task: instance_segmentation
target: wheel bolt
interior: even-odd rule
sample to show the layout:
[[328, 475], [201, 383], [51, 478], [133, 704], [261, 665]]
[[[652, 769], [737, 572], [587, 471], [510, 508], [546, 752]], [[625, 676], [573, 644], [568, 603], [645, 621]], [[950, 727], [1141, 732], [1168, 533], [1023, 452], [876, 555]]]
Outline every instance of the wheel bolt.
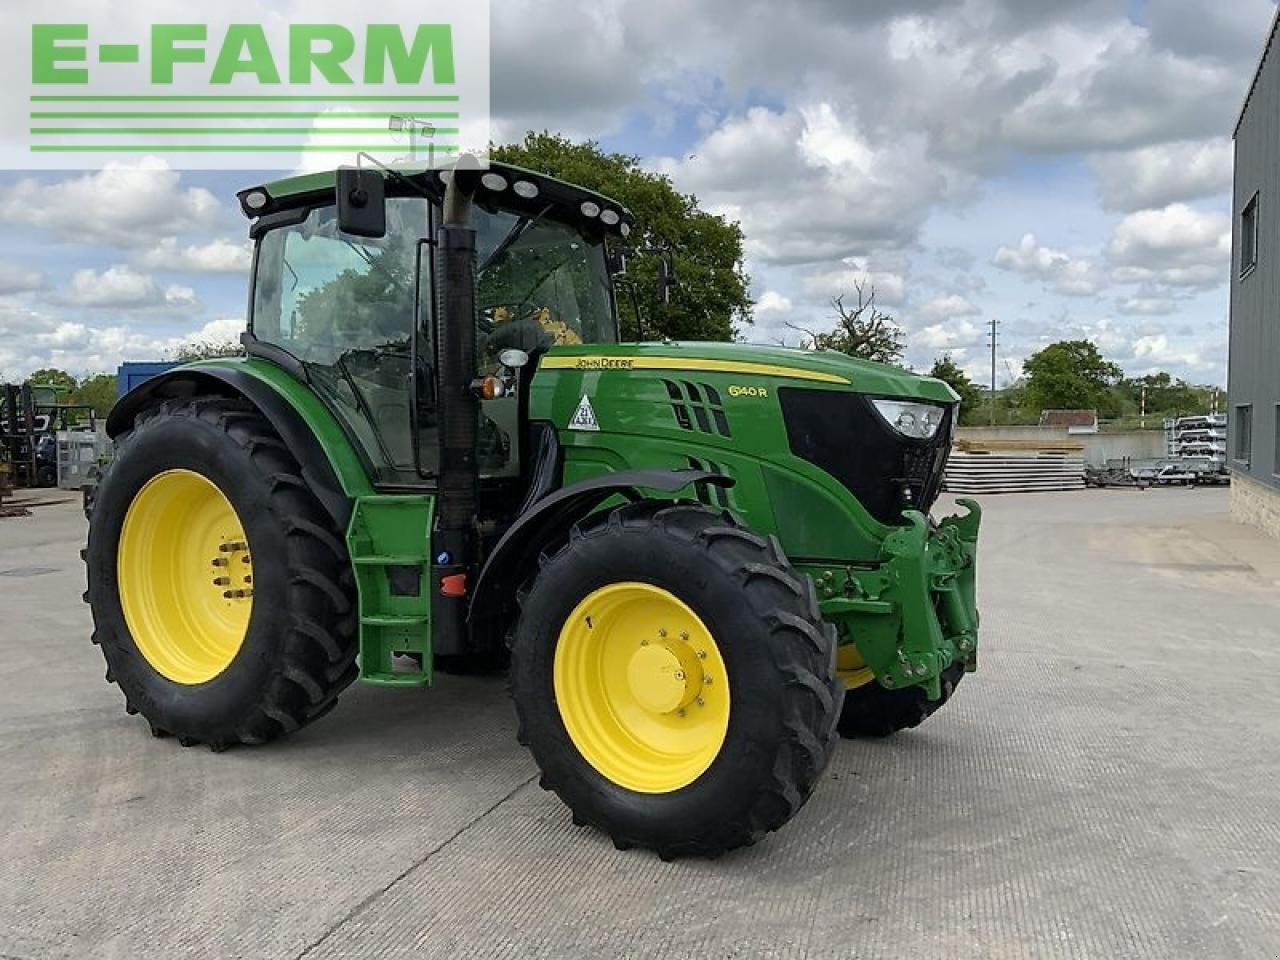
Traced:
[[216, 586], [226, 586], [230, 584], [230, 577], [215, 577], [212, 582]]
[[665, 628], [660, 628], [658, 631], [658, 635], [660, 638], [664, 638], [667, 636], [667, 632]]
[[685, 678], [685, 673], [681, 670], [677, 670], [674, 674], [675, 679], [683, 681]]
[[211, 560], [211, 565], [218, 567], [223, 567], [228, 565], [228, 560], [225, 558], [216, 557]]
[[705, 701], [700, 697], [695, 701], [699, 707], [705, 707]]
[[704, 684], [709, 685], [712, 683], [712, 678], [708, 675], [704, 674], [703, 679]]
[[677, 714], [680, 718], [686, 716], [686, 711], [683, 707], [677, 710]]
[[689, 634], [686, 632], [681, 632], [680, 639], [685, 642], [688, 642], [689, 638]]
[[706, 659], [706, 651], [701, 650], [697, 652], [697, 656], [701, 659]]

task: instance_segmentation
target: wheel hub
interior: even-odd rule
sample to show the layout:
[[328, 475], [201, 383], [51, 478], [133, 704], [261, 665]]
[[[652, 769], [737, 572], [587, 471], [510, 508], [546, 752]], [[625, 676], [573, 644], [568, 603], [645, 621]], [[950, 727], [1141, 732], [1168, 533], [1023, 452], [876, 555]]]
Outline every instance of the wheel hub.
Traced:
[[687, 644], [657, 643], [645, 643], [633, 654], [628, 665], [627, 678], [631, 693], [639, 703], [652, 713], [659, 714], [675, 713], [695, 702], [703, 684], [703, 674], [696, 655]]

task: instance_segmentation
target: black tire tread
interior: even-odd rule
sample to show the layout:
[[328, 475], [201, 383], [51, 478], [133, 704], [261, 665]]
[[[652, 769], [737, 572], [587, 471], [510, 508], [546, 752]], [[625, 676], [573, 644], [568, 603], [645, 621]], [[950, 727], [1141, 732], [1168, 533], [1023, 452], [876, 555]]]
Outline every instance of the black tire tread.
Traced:
[[[254, 707], [235, 721], [232, 731], [167, 730], [148, 720], [154, 736], [176, 735], [184, 747], [204, 743], [217, 752], [237, 743], [261, 744], [298, 729], [331, 710], [339, 694], [356, 679], [355, 591], [343, 538], [303, 478], [302, 469], [268, 421], [246, 400], [217, 396], [163, 402], [140, 413], [130, 430], [116, 440], [121, 453], [166, 418], [192, 418], [223, 432], [242, 449], [270, 492], [271, 512], [287, 531], [288, 557], [278, 558], [290, 568], [290, 629], [272, 676]], [[109, 662], [123, 648], [104, 635], [114, 632], [94, 611], [94, 639]], [[88, 599], [94, 594], [93, 568], [90, 564]], [[106, 467], [101, 483], [109, 483], [111, 467]]]
[[883, 738], [900, 731], [917, 727], [945, 704], [949, 700], [965, 671], [963, 664], [956, 663], [944, 670], [941, 678], [942, 696], [937, 700], [929, 700], [923, 687], [917, 686], [896, 690], [889, 689], [874, 681], [846, 693], [838, 727], [840, 735], [846, 738], [872, 737]]
[[[754, 794], [741, 816], [727, 817], [717, 833], [674, 843], [655, 843], [653, 837], [617, 833], [594, 818], [590, 810], [575, 808], [571, 792], [544, 774], [540, 785], [556, 793], [569, 807], [576, 822], [592, 825], [608, 833], [617, 849], [654, 848], [663, 861], [685, 856], [716, 857], [732, 849], [751, 845], [792, 818], [808, 799], [831, 758], [838, 737], [836, 730], [843, 688], [835, 676], [836, 632], [820, 618], [813, 582], [790, 566], [776, 539], [759, 537], [747, 530], [728, 512], [714, 512], [699, 504], [641, 501], [587, 518], [573, 527], [565, 543], [545, 558], [552, 564], [579, 541], [620, 529], [645, 530], [656, 536], [673, 538], [701, 550], [708, 561], [742, 582], [742, 603], [754, 608], [774, 638], [768, 646], [777, 672], [786, 679], [785, 736], [777, 745], [770, 778], [751, 786]], [[519, 697], [516, 701], [520, 742], [527, 743], [528, 724]], [[523, 650], [518, 642], [512, 651], [514, 673]], [[791, 597], [781, 605], [776, 598], [780, 592]], [[522, 600], [533, 587], [527, 583], [520, 593]], [[765, 583], [776, 588], [765, 593]]]

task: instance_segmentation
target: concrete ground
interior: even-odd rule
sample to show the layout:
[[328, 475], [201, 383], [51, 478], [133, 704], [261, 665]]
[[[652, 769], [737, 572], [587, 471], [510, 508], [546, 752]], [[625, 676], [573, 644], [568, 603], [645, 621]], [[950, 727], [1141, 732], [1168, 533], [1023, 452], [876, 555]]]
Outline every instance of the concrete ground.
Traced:
[[83, 522], [73, 502], [35, 507], [31, 518], [0, 520], [0, 955], [13, 958], [618, 957], [1277, 958], [1280, 948], [1280, 545], [1227, 522], [1225, 490], [1115, 491], [988, 497], [980, 570], [983, 634], [982, 667], [926, 726], [888, 741], [841, 743], [824, 782], [795, 821], [757, 846], [711, 862], [663, 863], [647, 852], [618, 853], [602, 835], [574, 827], [555, 797], [538, 789], [532, 760], [517, 744], [503, 680], [446, 678], [432, 691], [352, 690], [329, 717], [285, 742], [218, 755], [151, 738], [141, 718], [125, 716], [119, 690], [106, 684], [81, 598]]

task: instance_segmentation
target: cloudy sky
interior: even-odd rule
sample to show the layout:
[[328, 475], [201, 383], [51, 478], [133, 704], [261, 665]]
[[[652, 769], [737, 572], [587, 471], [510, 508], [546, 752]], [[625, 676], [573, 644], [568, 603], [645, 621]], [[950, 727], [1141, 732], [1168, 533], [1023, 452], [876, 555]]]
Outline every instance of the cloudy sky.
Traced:
[[[1088, 337], [1133, 375], [1161, 368], [1201, 383], [1225, 383], [1232, 128], [1275, 10], [1272, 0], [610, 0], [492, 0], [494, 138], [502, 140], [544, 127], [639, 155], [711, 209], [742, 221], [757, 314], [744, 338], [773, 343], [788, 337], [787, 320], [814, 328], [826, 323], [829, 298], [864, 280], [908, 331], [908, 362], [924, 367], [945, 350], [985, 383], [987, 323], [1000, 321], [1002, 382], [1038, 347], [1063, 337]], [[229, 339], [242, 327], [248, 252], [233, 193], [270, 175], [172, 171], [156, 165], [82, 173], [0, 174], [0, 379], [52, 364], [80, 373], [112, 369], [123, 359], [153, 359], [190, 337]]]

